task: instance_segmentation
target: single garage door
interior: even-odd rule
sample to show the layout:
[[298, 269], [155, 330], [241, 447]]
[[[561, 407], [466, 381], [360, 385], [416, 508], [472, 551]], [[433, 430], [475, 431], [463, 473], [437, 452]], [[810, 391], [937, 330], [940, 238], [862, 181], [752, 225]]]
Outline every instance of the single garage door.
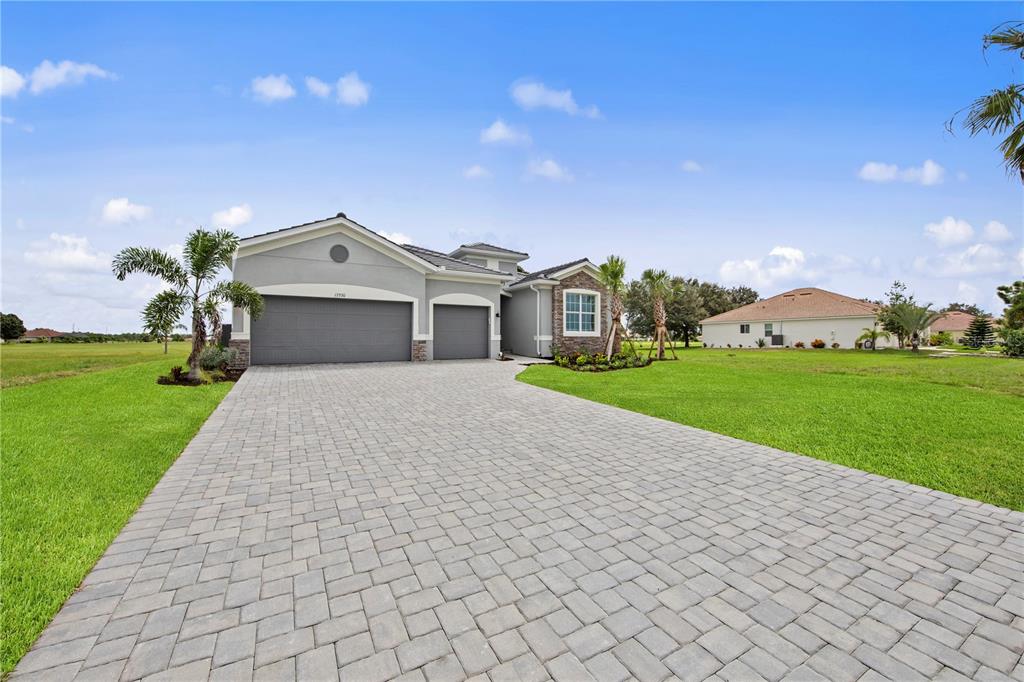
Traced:
[[274, 296], [265, 296], [265, 312], [260, 318], [252, 320], [250, 338], [251, 364], [286, 364], [403, 361], [411, 360], [412, 326], [411, 303], [380, 301]]
[[489, 358], [489, 307], [475, 306], [435, 305], [433, 312], [433, 337], [434, 359], [441, 360], [452, 359]]

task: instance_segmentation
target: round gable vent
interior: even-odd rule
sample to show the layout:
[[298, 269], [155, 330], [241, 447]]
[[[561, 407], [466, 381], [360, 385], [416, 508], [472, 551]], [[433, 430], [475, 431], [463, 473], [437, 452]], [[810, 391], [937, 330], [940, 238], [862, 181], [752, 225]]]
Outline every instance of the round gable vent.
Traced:
[[349, 250], [344, 246], [339, 244], [331, 247], [330, 252], [330, 256], [332, 260], [339, 263], [343, 263], [347, 261], [349, 257]]

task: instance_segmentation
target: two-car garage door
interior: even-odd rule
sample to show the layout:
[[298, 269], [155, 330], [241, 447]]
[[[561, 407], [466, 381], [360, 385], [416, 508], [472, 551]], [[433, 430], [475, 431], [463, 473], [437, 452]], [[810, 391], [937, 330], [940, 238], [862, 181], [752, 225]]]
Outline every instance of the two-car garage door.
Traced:
[[[276, 296], [265, 296], [265, 312], [251, 322], [251, 364], [286, 364], [406, 361], [411, 359], [412, 335], [412, 304], [404, 302]], [[489, 358], [489, 307], [437, 305], [433, 307], [434, 359]]]
[[277, 296], [265, 296], [265, 311], [260, 318], [251, 321], [251, 364], [289, 364], [397, 361], [411, 360], [412, 324], [412, 303], [401, 302]]

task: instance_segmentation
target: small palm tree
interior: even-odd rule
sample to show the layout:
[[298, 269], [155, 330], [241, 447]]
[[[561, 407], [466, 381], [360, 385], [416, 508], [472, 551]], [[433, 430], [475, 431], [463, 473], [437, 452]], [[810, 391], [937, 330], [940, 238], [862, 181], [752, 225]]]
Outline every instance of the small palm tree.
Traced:
[[[649, 268], [641, 274], [641, 280], [653, 303], [653, 318], [655, 329], [654, 342], [657, 346], [657, 360], [665, 360], [665, 342], [668, 336], [665, 300], [671, 291], [671, 280], [666, 270], [656, 270]], [[653, 345], [649, 354], [653, 352]]]
[[[1006, 88], [993, 90], [989, 94], [979, 97], [965, 110], [962, 125], [972, 137], [982, 132], [987, 132], [993, 135], [1007, 134], [999, 146], [1004, 158], [1004, 164], [1008, 172], [1019, 175], [1024, 183], [1024, 105], [1024, 85], [1011, 83]], [[1005, 22], [983, 38], [983, 50], [994, 46], [1004, 51], [1015, 52], [1024, 59], [1024, 22]], [[951, 130], [959, 112], [947, 124], [947, 128]]]
[[869, 328], [866, 327], [862, 329], [862, 333], [856, 340], [857, 343], [870, 342], [872, 351], [877, 350], [877, 344], [879, 339], [890, 340], [892, 335], [886, 331], [878, 329], [877, 324], [873, 327]]
[[920, 338], [924, 331], [942, 315], [931, 309], [929, 304], [925, 306], [919, 306], [909, 303], [901, 303], [891, 307], [893, 317], [911, 343], [912, 349], [915, 353], [919, 350]]
[[144, 330], [162, 340], [164, 344], [164, 353], [168, 354], [168, 343], [171, 335], [176, 329], [185, 330], [185, 326], [179, 323], [180, 315], [175, 313], [175, 307], [170, 299], [176, 296], [175, 292], [166, 290], [157, 294], [145, 307], [142, 314], [144, 326]]
[[119, 252], [113, 259], [112, 270], [117, 279], [122, 281], [131, 273], [141, 272], [161, 279], [170, 287], [155, 297], [147, 306], [144, 316], [155, 320], [177, 320], [191, 312], [192, 347], [188, 360], [190, 377], [198, 380], [200, 373], [199, 356], [206, 342], [206, 321], [211, 322], [216, 332], [220, 328], [220, 308], [225, 302], [249, 312], [252, 317], [260, 317], [264, 306], [262, 296], [250, 285], [237, 281], [215, 281], [219, 272], [230, 264], [239, 242], [238, 237], [226, 230], [209, 231], [199, 228], [191, 233], [186, 241], [181, 261], [161, 250], [147, 247], [128, 247]]
[[620, 334], [625, 332], [621, 319], [624, 311], [622, 297], [625, 291], [625, 269], [626, 265], [624, 259], [616, 255], [610, 255], [605, 262], [599, 266], [599, 280], [608, 293], [610, 298], [611, 323], [607, 339], [605, 355], [610, 357], [613, 353], [615, 346]]

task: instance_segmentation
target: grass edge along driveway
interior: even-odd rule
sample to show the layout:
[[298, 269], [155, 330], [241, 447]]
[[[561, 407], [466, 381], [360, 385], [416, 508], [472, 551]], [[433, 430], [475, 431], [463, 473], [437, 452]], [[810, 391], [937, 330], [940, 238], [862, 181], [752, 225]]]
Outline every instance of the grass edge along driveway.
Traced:
[[518, 375], [519, 381], [672, 421], [1009, 508], [1024, 511], [1024, 397], [1013, 393], [1024, 363], [1005, 359], [971, 358], [930, 359], [923, 355], [830, 351], [738, 351], [698, 350], [681, 354], [678, 361], [659, 362], [647, 368], [601, 373], [575, 372], [551, 365], [533, 365]]
[[157, 385], [154, 379], [172, 363], [165, 359], [0, 390], [3, 416], [0, 432], [2, 454], [0, 496], [0, 602], [3, 606], [0, 616], [0, 675], [9, 672], [64, 603], [233, 384], [223, 383], [195, 388]]

